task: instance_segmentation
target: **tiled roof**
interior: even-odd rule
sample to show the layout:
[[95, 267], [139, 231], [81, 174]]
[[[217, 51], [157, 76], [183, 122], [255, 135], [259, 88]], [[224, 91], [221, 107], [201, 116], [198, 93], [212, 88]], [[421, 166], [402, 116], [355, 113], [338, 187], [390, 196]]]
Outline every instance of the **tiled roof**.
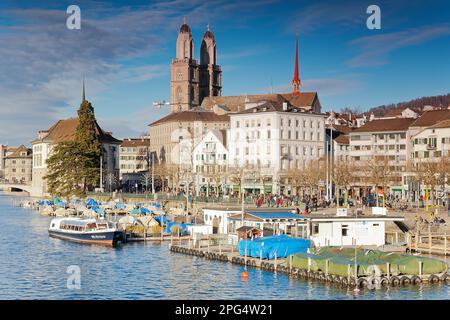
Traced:
[[287, 105], [287, 109], [283, 111], [283, 102], [272, 102], [270, 101], [268, 102], [261, 103], [261, 104], [243, 111], [234, 113], [235, 114], [245, 114], [258, 112], [279, 112], [300, 113], [312, 113], [312, 111], [306, 109], [293, 106], [292, 105], [288, 103]]
[[266, 94], [252, 95], [230, 96], [221, 96], [205, 97], [202, 102], [202, 107], [210, 110], [216, 105], [221, 106], [225, 106], [232, 112], [236, 112], [244, 110], [246, 101], [253, 103], [264, 101], [268, 101], [277, 103], [288, 102], [295, 107], [304, 108], [313, 106], [316, 100], [318, 101], [317, 92], [302, 92], [297, 96], [292, 95], [292, 93], [280, 94]]
[[132, 138], [128, 138], [123, 140], [120, 146], [123, 147], [132, 147], [145, 146], [149, 147], [150, 145], [150, 139]]
[[190, 122], [194, 121], [211, 122], [229, 122], [229, 115], [218, 115], [211, 111], [183, 111], [181, 112], [175, 112], [168, 115], [150, 124], [149, 126], [159, 125], [159, 124], [171, 122]]
[[446, 109], [442, 110], [432, 110], [424, 112], [420, 117], [415, 120], [411, 127], [427, 127], [432, 126], [443, 120], [450, 120], [450, 110]]
[[349, 145], [349, 137], [346, 135], [340, 135], [334, 139], [338, 144]]
[[[74, 140], [75, 139], [76, 131], [79, 121], [78, 117], [64, 120], [59, 120], [48, 130], [48, 134], [41, 140], [46, 141], [50, 141], [53, 143], [57, 143]], [[101, 129], [97, 122], [95, 122], [96, 126], [96, 133], [99, 138], [100, 142], [105, 143], [118, 143], [121, 141], [114, 138], [111, 134], [106, 132]]]
[[[10, 154], [5, 157], [7, 158], [31, 158], [32, 156], [32, 151], [31, 149], [26, 147], [23, 145], [19, 146], [21, 147], [15, 148], [14, 147], [14, 151]], [[22, 152], [26, 152], [27, 154], [26, 156], [22, 156], [21, 154]]]
[[350, 127], [345, 125], [332, 125], [333, 128], [338, 131], [344, 134], [347, 134], [353, 131], [355, 128]]
[[450, 119], [446, 120], [444, 120], [439, 122], [434, 125], [430, 126], [430, 128], [450, 128]]
[[411, 125], [415, 120], [411, 118], [396, 118], [392, 119], [385, 119], [373, 120], [367, 123], [359, 128], [354, 129], [351, 133], [366, 132], [373, 132], [396, 131], [406, 131]]

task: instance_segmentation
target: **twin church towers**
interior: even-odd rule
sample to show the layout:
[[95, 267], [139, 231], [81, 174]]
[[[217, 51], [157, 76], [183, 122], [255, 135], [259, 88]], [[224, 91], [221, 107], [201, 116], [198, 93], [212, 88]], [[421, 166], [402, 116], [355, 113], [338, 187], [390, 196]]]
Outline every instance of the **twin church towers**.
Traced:
[[215, 38], [209, 27], [204, 34], [200, 50], [200, 65], [194, 58], [194, 43], [190, 27], [186, 24], [186, 17], [180, 28], [176, 45], [176, 58], [172, 61], [171, 68], [171, 108], [172, 112], [184, 111], [200, 105], [205, 97], [214, 96], [221, 96], [222, 84], [221, 73], [221, 69], [217, 62], [217, 52]]

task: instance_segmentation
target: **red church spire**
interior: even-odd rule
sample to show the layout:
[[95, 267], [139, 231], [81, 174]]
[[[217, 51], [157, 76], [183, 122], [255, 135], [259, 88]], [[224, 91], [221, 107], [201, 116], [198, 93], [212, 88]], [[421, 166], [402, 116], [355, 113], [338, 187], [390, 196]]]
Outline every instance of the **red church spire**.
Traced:
[[297, 33], [296, 42], [296, 46], [295, 63], [294, 76], [292, 82], [292, 95], [296, 96], [300, 95], [300, 86], [301, 82], [299, 77], [298, 58], [298, 35]]

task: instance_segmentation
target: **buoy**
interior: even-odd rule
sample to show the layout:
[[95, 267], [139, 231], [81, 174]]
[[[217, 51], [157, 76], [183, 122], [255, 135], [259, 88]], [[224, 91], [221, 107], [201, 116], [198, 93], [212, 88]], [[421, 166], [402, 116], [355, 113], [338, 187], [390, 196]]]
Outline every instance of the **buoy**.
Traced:
[[241, 274], [241, 277], [243, 281], [247, 281], [248, 279], [248, 273], [247, 271], [243, 271]]

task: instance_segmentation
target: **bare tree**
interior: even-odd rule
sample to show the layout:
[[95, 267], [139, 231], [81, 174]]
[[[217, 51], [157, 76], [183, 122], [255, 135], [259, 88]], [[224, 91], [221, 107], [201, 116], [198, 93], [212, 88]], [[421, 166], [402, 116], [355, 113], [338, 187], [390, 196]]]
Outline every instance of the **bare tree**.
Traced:
[[351, 186], [355, 179], [355, 166], [347, 161], [339, 161], [334, 165], [333, 176], [333, 180], [336, 186], [336, 204], [338, 208], [339, 206], [340, 191], [343, 187], [344, 191], [344, 205], [347, 206], [348, 202], [348, 193], [351, 187]]

